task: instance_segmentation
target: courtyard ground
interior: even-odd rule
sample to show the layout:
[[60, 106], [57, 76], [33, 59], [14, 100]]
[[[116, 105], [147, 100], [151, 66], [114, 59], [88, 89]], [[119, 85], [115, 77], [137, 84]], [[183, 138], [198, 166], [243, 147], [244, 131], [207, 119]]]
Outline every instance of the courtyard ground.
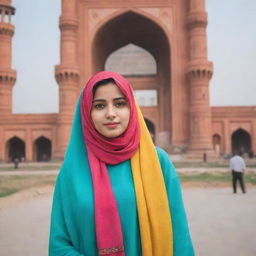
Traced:
[[[195, 250], [195, 255], [200, 256], [256, 256], [256, 245], [255, 241], [256, 233], [256, 187], [252, 186], [248, 187], [248, 192], [242, 195], [239, 189], [238, 194], [234, 195], [229, 186], [221, 187], [204, 187], [200, 186], [183, 186], [183, 195], [192, 238]], [[49, 225], [53, 187], [51, 185], [38, 188], [32, 188], [0, 199], [0, 254], [4, 256], [19, 256], [23, 255], [30, 256], [47, 256]], [[5, 172], [1, 172], [3, 176]]]

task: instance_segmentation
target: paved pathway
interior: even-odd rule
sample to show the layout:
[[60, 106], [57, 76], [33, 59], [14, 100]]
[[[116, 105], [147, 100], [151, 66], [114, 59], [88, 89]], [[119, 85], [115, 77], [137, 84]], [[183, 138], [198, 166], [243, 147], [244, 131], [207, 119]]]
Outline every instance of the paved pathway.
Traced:
[[[249, 189], [248, 193], [244, 195], [239, 193], [235, 195], [231, 193], [231, 189], [227, 188], [184, 188], [183, 192], [192, 238], [197, 256], [255, 256], [256, 254], [256, 188]], [[25, 200], [13, 200], [14, 204], [0, 204], [0, 246], [1, 250], [0, 254], [4, 256], [47, 256], [49, 221], [52, 193], [50, 188], [32, 193], [32, 196], [27, 196]]]
[[7, 256], [47, 256], [48, 240], [49, 221], [51, 202], [51, 194], [47, 193], [47, 194], [40, 195], [35, 197], [29, 198], [25, 201], [20, 202], [7, 208], [1, 209], [0, 212], [0, 249], [1, 247], [0, 255]]
[[239, 190], [239, 194], [233, 194], [230, 188], [190, 188], [188, 189], [184, 189], [184, 200], [187, 210], [187, 214], [189, 221], [190, 229], [196, 253], [199, 256], [256, 256], [256, 188], [249, 188], [247, 194], [242, 194]]

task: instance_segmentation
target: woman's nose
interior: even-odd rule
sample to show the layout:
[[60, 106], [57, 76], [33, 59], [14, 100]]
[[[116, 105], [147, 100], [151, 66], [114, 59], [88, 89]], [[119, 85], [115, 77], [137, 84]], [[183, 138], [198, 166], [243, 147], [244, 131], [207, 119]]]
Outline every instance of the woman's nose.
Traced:
[[109, 105], [107, 109], [107, 118], [108, 118], [112, 119], [116, 117], [116, 114], [114, 106], [110, 105]]

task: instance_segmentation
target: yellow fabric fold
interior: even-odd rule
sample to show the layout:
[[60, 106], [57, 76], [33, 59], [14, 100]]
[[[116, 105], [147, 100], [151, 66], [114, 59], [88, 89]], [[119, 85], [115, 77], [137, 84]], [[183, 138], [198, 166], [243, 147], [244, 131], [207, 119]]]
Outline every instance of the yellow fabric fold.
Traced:
[[142, 249], [143, 256], [173, 256], [173, 240], [172, 225], [166, 189], [162, 172], [158, 157], [156, 150], [146, 126], [144, 119], [138, 106], [136, 105], [141, 132], [140, 144], [138, 149], [131, 159], [132, 170], [136, 195], [137, 204], [141, 237]]

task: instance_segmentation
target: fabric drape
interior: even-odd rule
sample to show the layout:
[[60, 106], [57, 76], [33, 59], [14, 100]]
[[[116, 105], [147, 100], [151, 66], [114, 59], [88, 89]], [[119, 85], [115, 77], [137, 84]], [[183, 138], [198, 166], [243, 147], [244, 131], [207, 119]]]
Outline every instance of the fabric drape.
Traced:
[[[120, 256], [125, 254], [125, 249], [123, 243], [122, 231], [117, 207], [107, 170], [106, 164], [117, 164], [126, 160], [131, 159], [133, 177], [134, 181], [138, 211], [143, 255], [148, 256], [169, 256], [173, 255], [173, 243], [171, 219], [166, 191], [163, 177], [156, 151], [139, 108], [136, 106], [132, 89], [128, 81], [123, 77], [115, 72], [104, 71], [97, 74], [89, 80], [83, 91], [80, 109], [81, 111], [82, 127], [93, 181], [95, 213], [96, 232], [99, 255], [113, 255]], [[93, 88], [100, 80], [112, 78], [126, 98], [129, 103], [130, 109], [130, 117], [129, 124], [125, 132], [119, 137], [110, 139], [102, 136], [95, 129], [91, 117], [91, 112], [93, 96]]]

